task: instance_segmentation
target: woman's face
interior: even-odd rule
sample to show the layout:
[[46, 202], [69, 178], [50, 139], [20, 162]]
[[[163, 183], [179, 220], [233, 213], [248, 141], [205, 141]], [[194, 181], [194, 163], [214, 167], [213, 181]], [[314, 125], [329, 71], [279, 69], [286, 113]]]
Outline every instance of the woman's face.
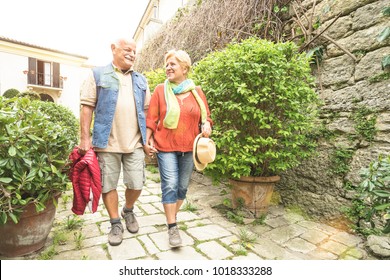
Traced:
[[167, 79], [171, 82], [176, 84], [180, 84], [182, 82], [186, 79], [187, 71], [188, 70], [182, 67], [174, 56], [171, 56], [171, 57], [167, 59], [165, 67], [166, 67], [166, 73]]

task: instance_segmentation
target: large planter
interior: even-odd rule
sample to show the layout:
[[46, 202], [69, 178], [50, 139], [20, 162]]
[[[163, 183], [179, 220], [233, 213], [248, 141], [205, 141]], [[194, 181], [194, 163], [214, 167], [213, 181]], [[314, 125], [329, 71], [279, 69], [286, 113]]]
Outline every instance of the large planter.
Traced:
[[20, 220], [17, 224], [10, 220], [4, 225], [0, 225], [0, 254], [9, 257], [23, 256], [41, 249], [44, 245], [52, 227], [56, 211], [56, 208], [51, 199], [47, 203], [45, 209], [37, 214], [34, 203], [27, 205], [22, 214]]
[[275, 184], [280, 180], [280, 176], [272, 176], [270, 177], [242, 177], [239, 179], [230, 179], [229, 181], [232, 186], [232, 200], [233, 208], [236, 208], [240, 206], [244, 207], [254, 214], [255, 217], [258, 217], [262, 215], [267, 213], [269, 205], [272, 195]]

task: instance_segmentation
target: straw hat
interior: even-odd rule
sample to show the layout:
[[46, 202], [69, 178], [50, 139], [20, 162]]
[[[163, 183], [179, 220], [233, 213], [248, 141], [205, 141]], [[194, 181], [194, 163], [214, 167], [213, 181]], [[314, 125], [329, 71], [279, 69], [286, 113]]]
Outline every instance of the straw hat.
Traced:
[[212, 162], [215, 160], [216, 152], [216, 147], [214, 141], [209, 138], [202, 137], [202, 134], [200, 134], [195, 138], [193, 146], [193, 159], [195, 166], [198, 171], [202, 171], [207, 165], [207, 164]]

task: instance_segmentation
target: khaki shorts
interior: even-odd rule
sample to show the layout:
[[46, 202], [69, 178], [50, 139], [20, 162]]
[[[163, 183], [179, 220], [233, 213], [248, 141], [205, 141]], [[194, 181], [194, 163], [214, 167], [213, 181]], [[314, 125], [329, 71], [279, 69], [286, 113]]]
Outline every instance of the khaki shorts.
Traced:
[[138, 148], [132, 153], [116, 153], [98, 152], [97, 155], [102, 177], [102, 193], [107, 193], [112, 190], [117, 189], [118, 184], [121, 172], [123, 166], [123, 182], [125, 186], [129, 189], [142, 190], [145, 180], [145, 174], [144, 170], [145, 164], [144, 160], [145, 156], [142, 148]]

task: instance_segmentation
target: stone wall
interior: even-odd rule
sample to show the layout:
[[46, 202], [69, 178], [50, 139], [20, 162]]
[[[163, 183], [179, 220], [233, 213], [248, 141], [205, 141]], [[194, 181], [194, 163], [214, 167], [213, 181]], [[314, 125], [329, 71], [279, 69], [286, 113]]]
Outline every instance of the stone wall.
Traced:
[[[321, 112], [322, 119], [320, 125], [323, 136], [320, 141], [317, 154], [297, 168], [284, 174], [276, 189], [280, 194], [283, 204], [298, 206], [312, 216], [333, 219], [343, 216], [343, 207], [350, 205], [353, 189], [349, 186], [358, 184], [360, 180], [359, 171], [366, 166], [380, 154], [390, 154], [390, 79], [378, 79], [378, 75], [388, 72], [390, 69], [382, 69], [381, 62], [385, 56], [390, 55], [390, 39], [379, 42], [377, 38], [381, 31], [390, 26], [390, 17], [383, 15], [382, 10], [390, 6], [388, 0], [322, 0], [317, 2], [314, 19], [321, 23], [319, 30], [325, 28], [338, 16], [337, 20], [323, 33], [335, 40], [336, 44], [324, 39], [319, 38], [315, 43], [324, 47], [324, 55], [319, 70], [316, 71], [318, 88], [318, 93], [324, 102]], [[359, 124], [367, 124], [370, 120], [374, 120], [376, 132], [372, 134], [372, 139], [363, 136], [357, 128]], [[340, 172], [341, 166], [337, 166], [335, 152], [340, 150], [347, 151], [351, 158], [343, 158], [347, 170]], [[313, 1], [303, 1], [303, 5], [311, 11], [310, 7]], [[366, 112], [356, 119], [356, 113], [359, 110]], [[347, 54], [346, 49], [351, 55]]]

